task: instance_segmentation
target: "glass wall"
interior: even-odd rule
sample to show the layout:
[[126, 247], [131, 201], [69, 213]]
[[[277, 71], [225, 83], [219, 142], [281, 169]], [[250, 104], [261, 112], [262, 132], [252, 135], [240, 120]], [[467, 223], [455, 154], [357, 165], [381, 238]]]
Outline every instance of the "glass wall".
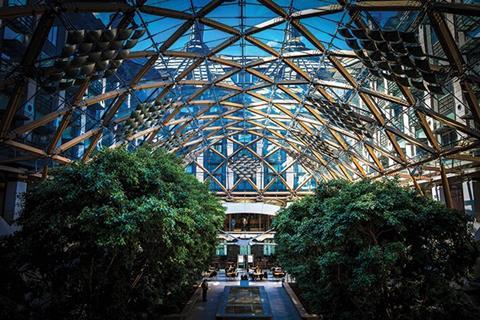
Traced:
[[224, 223], [224, 231], [233, 231], [237, 232], [244, 231], [261, 231], [261, 232], [269, 230], [271, 228], [272, 220], [273, 216], [269, 215], [257, 214], [252, 214], [245, 213], [241, 214], [227, 214]]

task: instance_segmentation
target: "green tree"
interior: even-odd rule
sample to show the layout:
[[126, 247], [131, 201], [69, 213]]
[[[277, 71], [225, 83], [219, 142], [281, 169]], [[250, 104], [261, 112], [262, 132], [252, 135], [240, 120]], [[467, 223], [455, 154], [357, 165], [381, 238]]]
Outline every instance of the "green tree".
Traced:
[[477, 319], [478, 312], [468, 298], [454, 286], [468, 275], [468, 271], [478, 253], [467, 226], [465, 214], [446, 208], [441, 204], [420, 195], [416, 191], [400, 187], [395, 181], [374, 182], [366, 180], [355, 183], [333, 181], [319, 186], [315, 195], [296, 202], [279, 213], [274, 224], [276, 228], [277, 254], [281, 263], [296, 279], [304, 300], [309, 302], [312, 309], [330, 319]]
[[[26, 195], [24, 212], [20, 222], [23, 230], [2, 242], [0, 248], [1, 282], [13, 290], [0, 292], [5, 303], [2, 309], [7, 313], [15, 305], [23, 308], [28, 317], [42, 319], [120, 319], [153, 318], [162, 313], [176, 310], [191, 292], [191, 286], [208, 264], [215, 251], [217, 231], [222, 225], [224, 216], [223, 208], [207, 187], [185, 172], [177, 159], [161, 150], [142, 148], [131, 152], [124, 149], [100, 151], [88, 164], [78, 163], [56, 169], [50, 178], [32, 187]], [[22, 300], [26, 292], [26, 301]]]

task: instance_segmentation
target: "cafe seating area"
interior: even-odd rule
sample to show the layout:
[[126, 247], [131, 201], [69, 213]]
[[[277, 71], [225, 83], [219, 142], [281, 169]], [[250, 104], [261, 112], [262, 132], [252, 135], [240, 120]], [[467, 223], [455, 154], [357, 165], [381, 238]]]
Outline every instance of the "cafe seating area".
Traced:
[[205, 278], [218, 280], [233, 281], [239, 280], [260, 281], [278, 281], [284, 278], [287, 275], [281, 267], [273, 267], [269, 269], [262, 267], [258, 265], [254, 267], [250, 267], [247, 269], [238, 267], [234, 264], [230, 264], [223, 269], [221, 268], [211, 267], [201, 275]]

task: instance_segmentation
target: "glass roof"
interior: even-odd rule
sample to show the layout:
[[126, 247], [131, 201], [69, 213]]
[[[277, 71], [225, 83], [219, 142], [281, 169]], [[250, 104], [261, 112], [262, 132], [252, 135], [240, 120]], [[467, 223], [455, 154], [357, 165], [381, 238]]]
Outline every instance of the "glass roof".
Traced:
[[291, 198], [309, 193], [318, 181], [339, 178], [351, 180], [397, 174], [407, 185], [428, 182], [440, 172], [471, 165], [477, 161], [472, 151], [478, 146], [479, 94], [479, 44], [480, 40], [479, 5], [474, 1], [457, 4], [440, 1], [367, 1], [245, 0], [153, 1], [64, 1], [60, 7], [53, 1], [9, 1], [0, 10], [2, 36], [0, 62], [2, 163], [34, 175], [47, 175], [49, 167], [77, 160], [88, 161], [96, 148], [134, 147], [147, 143], [165, 148], [183, 158], [188, 171], [209, 182], [212, 190], [227, 198]]

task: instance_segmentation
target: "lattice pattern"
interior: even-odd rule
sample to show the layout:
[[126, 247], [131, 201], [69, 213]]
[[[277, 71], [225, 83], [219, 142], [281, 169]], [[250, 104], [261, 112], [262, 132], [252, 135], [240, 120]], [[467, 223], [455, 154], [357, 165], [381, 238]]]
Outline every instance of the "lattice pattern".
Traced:
[[260, 163], [257, 159], [247, 155], [241, 155], [228, 160], [228, 164], [229, 168], [242, 179], [253, 178], [257, 172], [258, 168], [260, 168]]
[[133, 134], [137, 130], [142, 127], [146, 127], [147, 128], [161, 125], [161, 120], [164, 116], [165, 112], [171, 104], [171, 102], [165, 102], [157, 100], [151, 102], [139, 103], [134, 111], [129, 116], [121, 130], [119, 130], [118, 134], [127, 137]]
[[332, 158], [337, 158], [337, 153], [334, 148], [333, 148], [327, 143], [326, 143], [324, 139], [317, 135], [310, 135], [298, 130], [292, 130], [291, 132], [301, 140], [305, 142], [307, 147], [311, 148], [311, 150], [315, 151], [328, 156]]
[[391, 81], [395, 81], [403, 86], [412, 87], [425, 91], [429, 91], [438, 94], [444, 94], [443, 90], [440, 84], [442, 81], [439, 73], [433, 70], [414, 32], [409, 32], [387, 31], [371, 29], [340, 28], [339, 33], [346, 38], [346, 42], [354, 51], [361, 61], [373, 75], [384, 78]]
[[131, 48], [135, 46], [139, 38], [147, 31], [143, 29], [127, 29], [123, 30], [111, 29], [103, 30], [76, 30], [68, 32], [66, 43], [62, 50], [61, 55], [54, 62], [52, 67], [42, 67], [39, 81], [47, 92], [54, 92], [58, 90], [64, 90], [78, 84], [88, 78], [92, 80], [113, 76], [124, 60], [128, 57]]
[[334, 103], [336, 102], [329, 103], [313, 98], [309, 99], [315, 104], [323, 118], [329, 122], [332, 125], [343, 129], [352, 131], [362, 136], [370, 138], [374, 137], [372, 135], [373, 129], [371, 125], [366, 123], [360, 119], [359, 115], [355, 113], [349, 104], [341, 103]]
[[[476, 148], [480, 134], [476, 128], [480, 120], [476, 79], [471, 76], [478, 67], [475, 49], [475, 24], [463, 16], [473, 16], [480, 10], [478, 5], [431, 1], [396, 1], [393, 9], [388, 1], [325, 2], [260, 0], [256, 2], [211, 0], [204, 5], [172, 0], [147, 2], [137, 5], [135, 1], [103, 2], [68, 1], [68, 5], [29, 4], [0, 8], [0, 33], [9, 37], [0, 41], [0, 87], [4, 93], [0, 137], [5, 155], [0, 155], [1, 162], [35, 175], [47, 173], [53, 162], [69, 163], [73, 160], [87, 161], [97, 147], [137, 146], [142, 142], [165, 148], [196, 163], [191, 172], [210, 181], [224, 197], [247, 196], [256, 192], [264, 198], [299, 194], [311, 175], [326, 180], [340, 178], [350, 180], [394, 174], [418, 187], [420, 179], [442, 180], [438, 173], [446, 174], [440, 158], [463, 167], [478, 163]], [[247, 183], [229, 182], [225, 168], [234, 148], [225, 142], [235, 140], [264, 166], [263, 176]], [[234, 169], [244, 177], [253, 176], [253, 165]], [[245, 13], [233, 19], [221, 12]], [[422, 170], [420, 176], [410, 170], [416, 165]], [[235, 194], [239, 184], [249, 192]], [[278, 37], [278, 30], [284, 30], [285, 37]], [[311, 170], [296, 170], [301, 166]]]

